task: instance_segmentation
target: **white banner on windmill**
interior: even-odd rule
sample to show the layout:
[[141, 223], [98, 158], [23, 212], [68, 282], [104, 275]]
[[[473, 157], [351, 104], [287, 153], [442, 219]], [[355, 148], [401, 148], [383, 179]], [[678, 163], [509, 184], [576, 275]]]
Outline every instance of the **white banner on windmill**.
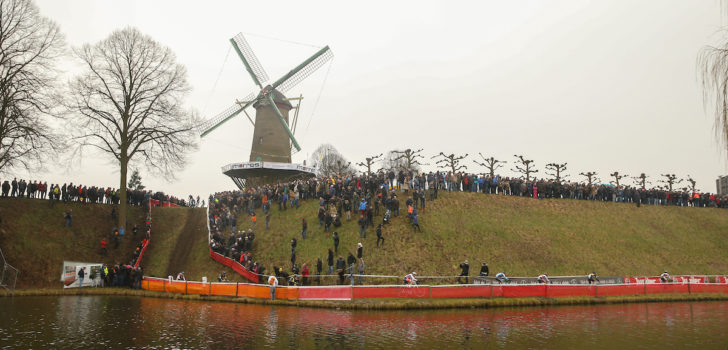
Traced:
[[[82, 286], [87, 287], [93, 287], [100, 286], [102, 281], [101, 274], [102, 276], [101, 270], [104, 264], [98, 263], [90, 263], [82, 262], [64, 261], [63, 268], [60, 281], [64, 283], [64, 288], [78, 288]], [[85, 267], [83, 285], [80, 284], [79, 271]]]
[[317, 172], [317, 168], [306, 166], [299, 164], [286, 163], [276, 162], [246, 162], [244, 163], [235, 163], [227, 165], [222, 168], [223, 172], [230, 170], [237, 169], [266, 169], [289, 170], [295, 170], [313, 173]]

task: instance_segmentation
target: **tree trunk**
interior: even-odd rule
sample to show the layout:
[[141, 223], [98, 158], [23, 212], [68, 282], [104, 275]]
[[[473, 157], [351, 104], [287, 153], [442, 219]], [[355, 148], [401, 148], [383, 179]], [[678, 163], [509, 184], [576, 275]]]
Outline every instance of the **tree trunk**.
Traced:
[[127, 201], [127, 185], [126, 187], [127, 179], [128, 157], [125, 152], [122, 152], [120, 163], [120, 176], [119, 199], [120, 203], [119, 205], [119, 209], [118, 226], [120, 230], [123, 227], [126, 233]]

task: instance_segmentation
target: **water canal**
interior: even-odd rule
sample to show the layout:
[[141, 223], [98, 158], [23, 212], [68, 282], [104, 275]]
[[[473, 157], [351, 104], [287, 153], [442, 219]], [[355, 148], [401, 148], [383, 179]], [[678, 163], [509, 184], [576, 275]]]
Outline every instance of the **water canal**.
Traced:
[[105, 296], [61, 296], [0, 298], [0, 348], [76, 348], [97, 349], [138, 348], [355, 348], [364, 349], [387, 348], [443, 348], [593, 349], [724, 349], [728, 348], [728, 302], [662, 303], [453, 310], [423, 311], [353, 311], [174, 300], [166, 299]]

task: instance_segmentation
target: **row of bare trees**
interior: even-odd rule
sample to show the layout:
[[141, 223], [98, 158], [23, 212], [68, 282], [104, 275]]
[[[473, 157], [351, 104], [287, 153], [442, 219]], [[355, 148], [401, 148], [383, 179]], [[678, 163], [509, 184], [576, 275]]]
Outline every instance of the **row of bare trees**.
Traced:
[[[391, 150], [386, 157], [382, 153], [366, 157], [363, 161], [355, 164], [366, 169], [366, 173], [370, 175], [378, 170], [393, 170], [419, 171], [422, 165], [431, 165], [420, 162], [426, 158], [421, 154], [423, 149]], [[321, 172], [328, 176], [336, 174], [352, 174], [356, 172], [349, 162], [330, 144], [326, 144], [319, 147], [314, 153], [313, 162], [319, 166]], [[442, 152], [430, 158], [435, 160], [434, 165], [445, 171], [455, 173], [467, 170], [467, 166], [463, 163], [468, 155], [447, 154]], [[533, 159], [528, 159], [522, 155], [514, 155], [513, 167], [511, 171], [520, 174], [520, 178], [530, 182], [539, 171]], [[685, 179], [680, 179], [674, 174], [663, 174], [658, 187], [672, 192], [683, 180], [689, 184], [679, 190], [696, 191], [696, 182], [690, 175]], [[609, 183], [619, 187], [624, 185], [624, 179], [632, 179], [634, 186], [644, 189], [651, 183], [645, 173], [632, 177], [617, 170], [609, 174], [610, 179]], [[509, 162], [492, 157], [487, 157], [479, 153], [481, 159], [472, 161], [478, 165], [486, 168], [486, 172], [481, 174], [493, 177], [497, 175], [497, 171]], [[559, 182], [567, 181], [568, 163], [558, 163], [554, 162], [546, 164], [545, 172], [552, 181]], [[587, 184], [594, 185], [602, 181], [595, 171], [579, 172]], [[383, 165], [375, 171], [378, 162]]]
[[[193, 112], [182, 107], [189, 89], [186, 68], [177, 62], [175, 55], [171, 50], [134, 28], [118, 30], [102, 41], [68, 50], [58, 24], [42, 16], [32, 0], [0, 0], [0, 173], [8, 173], [17, 169], [37, 171], [50, 161], [63, 159], [65, 164], [72, 164], [83, 156], [85, 150], [91, 150], [109, 158], [118, 166], [120, 200], [119, 227], [124, 226], [126, 213], [127, 174], [130, 165], [144, 164], [152, 172], [170, 178], [185, 165], [187, 154], [196, 148], [195, 126], [196, 118]], [[57, 61], [73, 56], [82, 67], [67, 84], [61, 82]]]

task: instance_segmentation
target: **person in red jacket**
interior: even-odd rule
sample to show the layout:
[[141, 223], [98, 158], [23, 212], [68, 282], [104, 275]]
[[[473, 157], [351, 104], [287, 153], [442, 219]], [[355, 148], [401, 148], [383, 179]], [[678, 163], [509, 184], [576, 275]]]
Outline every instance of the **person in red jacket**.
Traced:
[[102, 238], [100, 242], [101, 251], [101, 255], [106, 256], [107, 254], [107, 241], [104, 239], [106, 238]]
[[309, 274], [310, 274], [308, 265], [305, 262], [302, 267], [301, 273], [302, 279], [302, 284], [305, 286], [307, 286], [309, 282], [308, 281]]

